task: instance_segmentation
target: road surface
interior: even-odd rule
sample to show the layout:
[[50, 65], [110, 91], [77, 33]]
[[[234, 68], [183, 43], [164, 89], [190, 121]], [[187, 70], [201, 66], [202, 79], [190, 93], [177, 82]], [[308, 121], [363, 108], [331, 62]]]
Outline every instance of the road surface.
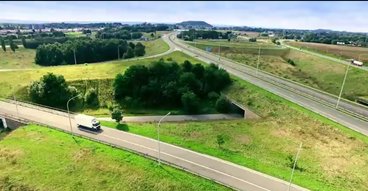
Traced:
[[[175, 122], [190, 121], [199, 121], [218, 120], [223, 120], [238, 119], [242, 119], [245, 117], [244, 116], [237, 114], [204, 114], [202, 115], [170, 115], [166, 117], [165, 116], [165, 121]], [[157, 122], [164, 116], [126, 116], [128, 117], [123, 117], [122, 123], [123, 122]], [[105, 117], [103, 118], [98, 118], [98, 120], [109, 121], [116, 121], [110, 118]]]
[[[217, 182], [238, 190], [259, 191], [278, 191], [287, 190], [288, 186], [288, 182], [272, 177], [250, 169], [210, 156], [192, 151], [172, 145], [160, 142], [160, 146], [161, 154], [160, 153], [161, 160], [165, 162], [206, 178], [211, 179]], [[76, 135], [85, 137], [139, 153], [152, 158], [158, 158], [158, 142], [152, 139], [102, 126], [102, 131], [98, 133], [93, 133], [80, 130], [76, 127], [73, 114], [72, 117], [72, 126], [70, 129], [67, 113], [24, 103], [20, 104], [15, 104], [15, 102], [8, 102], [0, 101], [0, 115], [10, 116], [31, 121], [49, 126], [68, 132], [72, 131]], [[295, 191], [301, 191], [305, 189], [295, 185], [292, 185], [290, 190]]]
[[367, 107], [355, 103], [347, 100], [341, 99], [338, 110], [335, 107], [337, 100], [335, 96], [323, 92], [288, 80], [283, 79], [269, 73], [261, 71], [257, 72], [255, 68], [241, 64], [236, 62], [190, 46], [177, 39], [174, 33], [171, 33], [170, 35], [163, 38], [168, 44], [185, 53], [207, 63], [215, 63], [220, 67], [225, 69], [230, 73], [284, 98], [300, 105], [332, 120], [363, 134], [368, 135], [368, 111]]

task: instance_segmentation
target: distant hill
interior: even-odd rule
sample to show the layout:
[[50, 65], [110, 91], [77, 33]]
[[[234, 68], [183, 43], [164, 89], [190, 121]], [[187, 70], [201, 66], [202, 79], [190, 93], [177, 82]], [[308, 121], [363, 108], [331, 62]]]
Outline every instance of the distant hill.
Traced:
[[204, 21], [186, 21], [179, 23], [176, 25], [180, 25], [184, 27], [200, 28], [209, 28], [213, 27], [213, 26]]

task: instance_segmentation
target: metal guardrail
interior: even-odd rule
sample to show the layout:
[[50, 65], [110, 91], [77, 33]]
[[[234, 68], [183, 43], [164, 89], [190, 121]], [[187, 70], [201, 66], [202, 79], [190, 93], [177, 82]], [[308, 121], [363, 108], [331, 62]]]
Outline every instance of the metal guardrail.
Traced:
[[[341, 107], [341, 106], [337, 109], [335, 107], [335, 105], [305, 93], [301, 93], [300, 90], [296, 90], [296, 89], [286, 85], [286, 84], [281, 85], [268, 80], [266, 80], [255, 75], [251, 73], [242, 71], [237, 68], [233, 67], [229, 65], [225, 65], [235, 70], [259, 79], [266, 82], [288, 90], [291, 91], [293, 88], [293, 92], [297, 94], [327, 106], [335, 109], [344, 113], [359, 119], [363, 121], [367, 121], [368, 123], [368, 117], [365, 116]], [[292, 83], [296, 85], [302, 86], [305, 88], [316, 91], [319, 93], [329, 96], [334, 97], [337, 99], [337, 96], [308, 86], [290, 80], [285, 78], [283, 78], [267, 72], [259, 70], [259, 72], [263, 73], [288, 82]], [[229, 62], [233, 62], [238, 64], [242, 67], [248, 68], [253, 70], [257, 68], [255, 68], [251, 66], [248, 66], [232, 60], [222, 57], [220, 58]], [[358, 107], [361, 107], [365, 109], [368, 109], [368, 107], [351, 101], [344, 98], [341, 99], [349, 103]], [[191, 47], [211, 55], [214, 56], [218, 56], [218, 55], [211, 53], [205, 52], [204, 50], [196, 48], [197, 47]], [[200, 54], [198, 54], [211, 60], [213, 58], [209, 58], [204, 55]], [[182, 48], [187, 49], [184, 45], [181, 45]]]

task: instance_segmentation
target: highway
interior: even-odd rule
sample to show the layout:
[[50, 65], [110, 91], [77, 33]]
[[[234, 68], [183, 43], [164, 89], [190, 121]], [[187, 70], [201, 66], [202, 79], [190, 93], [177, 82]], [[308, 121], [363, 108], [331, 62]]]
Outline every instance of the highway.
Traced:
[[[237, 190], [258, 191], [286, 191], [288, 187], [288, 182], [272, 177], [250, 169], [217, 158], [165, 143], [160, 142], [160, 148], [161, 152], [160, 156], [162, 161], [169, 164], [225, 185]], [[102, 131], [97, 133], [86, 132], [78, 129], [74, 120], [74, 115], [72, 115], [72, 128], [69, 127], [68, 114], [64, 112], [20, 102], [8, 101], [0, 101], [0, 115], [21, 119], [55, 128], [67, 132], [73, 132], [73, 134], [129, 150], [151, 158], [158, 158], [158, 143], [156, 140], [106, 127], [102, 127]], [[295, 185], [292, 185], [290, 190], [295, 191], [301, 191], [305, 189]]]
[[162, 38], [171, 46], [175, 47], [175, 49], [180, 50], [187, 54], [207, 63], [215, 63], [220, 67], [225, 69], [230, 73], [238, 77], [258, 86], [286, 99], [302, 106], [343, 125], [368, 136], [368, 111], [367, 107], [361, 105], [344, 99], [341, 99], [338, 110], [335, 108], [337, 97], [333, 95], [284, 79], [278, 77], [272, 74], [262, 71], [257, 71], [256, 69], [219, 56], [188, 45], [176, 38], [175, 33], [168, 34]]

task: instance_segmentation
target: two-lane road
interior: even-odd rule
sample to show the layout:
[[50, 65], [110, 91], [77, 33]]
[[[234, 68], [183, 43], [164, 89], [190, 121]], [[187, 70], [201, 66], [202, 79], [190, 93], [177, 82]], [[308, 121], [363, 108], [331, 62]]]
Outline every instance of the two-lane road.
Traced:
[[[257, 191], [286, 191], [288, 187], [288, 182], [272, 177], [250, 169], [213, 157], [161, 142], [160, 144], [161, 156], [162, 161], [215, 181], [238, 190]], [[75, 134], [123, 148], [154, 158], [158, 157], [158, 142], [152, 139], [113, 129], [105, 127], [102, 128], [102, 132], [98, 133], [92, 133], [79, 130], [76, 125], [72, 115], [72, 128], [70, 129], [67, 113], [63, 112], [22, 103], [17, 105], [12, 102], [8, 102], [0, 101], [0, 115], [5, 115], [12, 116], [46, 125], [68, 132], [72, 131]], [[290, 190], [297, 191], [306, 190], [293, 184]]]

